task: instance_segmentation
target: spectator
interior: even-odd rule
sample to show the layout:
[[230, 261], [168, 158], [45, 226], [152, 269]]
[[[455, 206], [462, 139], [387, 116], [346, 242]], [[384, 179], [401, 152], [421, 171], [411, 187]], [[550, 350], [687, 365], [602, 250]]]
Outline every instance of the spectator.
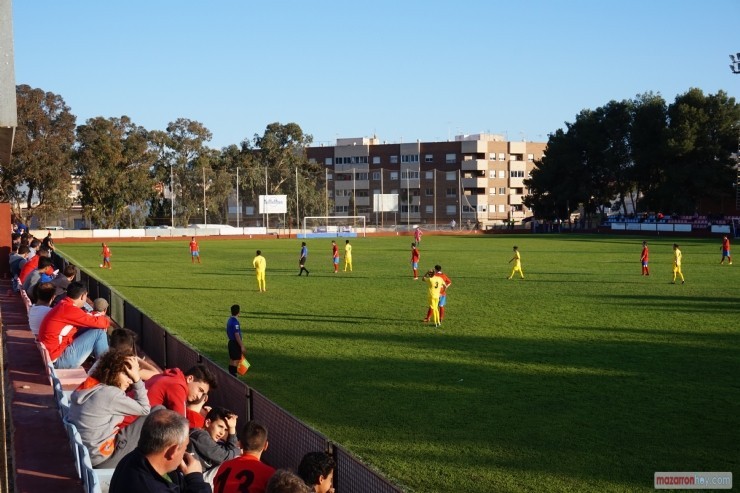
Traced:
[[10, 273], [12, 277], [12, 282], [13, 290], [17, 292], [20, 290], [21, 284], [19, 278], [20, 273], [27, 260], [29, 252], [29, 247], [26, 245], [21, 245], [17, 248], [17, 252], [12, 253], [9, 259], [9, 263]]
[[292, 472], [286, 469], [278, 469], [273, 475], [266, 487], [265, 493], [309, 493], [309, 489], [301, 478]]
[[52, 283], [38, 283], [36, 291], [36, 301], [31, 307], [28, 314], [29, 326], [34, 335], [38, 338], [41, 324], [46, 315], [52, 310], [51, 305], [55, 296], [55, 288]]
[[37, 255], [38, 250], [41, 246], [41, 241], [35, 238], [32, 238], [29, 243], [29, 256], [28, 258], [30, 259]]
[[[97, 358], [108, 350], [108, 342], [106, 330], [110, 324], [108, 316], [96, 317], [85, 312], [81, 307], [85, 304], [87, 289], [84, 285], [78, 282], [73, 282], [68, 286], [66, 298], [48, 312], [41, 324], [39, 332], [39, 339], [49, 351], [50, 357], [56, 369], [74, 368], [79, 366], [92, 354]], [[78, 327], [87, 327], [91, 329], [81, 331]]]
[[42, 242], [42, 246], [51, 252], [54, 252], [54, 248], [55, 249], [51, 231], [48, 231], [46, 236]]
[[41, 256], [37, 263], [37, 268], [32, 271], [26, 278], [22, 285], [22, 288], [32, 302], [36, 302], [36, 296], [34, 290], [35, 287], [38, 282], [51, 282], [53, 279], [53, 274], [54, 268], [52, 258]]
[[224, 408], [216, 407], [208, 411], [203, 428], [191, 429], [189, 450], [201, 462], [204, 472], [204, 479], [211, 485], [221, 463], [235, 458], [240, 455], [240, 451], [236, 433], [237, 416], [232, 412]]
[[75, 280], [77, 276], [77, 269], [75, 265], [71, 264], [67, 264], [63, 271], [60, 272], [57, 276], [51, 283], [56, 287], [56, 297], [60, 296], [66, 293], [66, 290], [69, 284]]
[[29, 252], [26, 263], [22, 267], [19, 274], [20, 283], [24, 283], [29, 274], [30, 275], [33, 270], [37, 269], [40, 256], [46, 257], [50, 257], [50, 252], [42, 248], [39, 251], [38, 255], [35, 255], [32, 257]]
[[310, 452], [303, 457], [297, 471], [298, 475], [314, 493], [334, 493], [334, 489], [332, 484], [335, 465], [333, 458], [324, 452]]
[[[109, 339], [109, 351], [115, 350], [120, 351], [127, 352], [136, 356], [139, 367], [139, 372], [142, 380], [147, 381], [153, 376], [161, 373], [158, 368], [137, 355], [136, 340], [136, 335], [132, 330], [125, 328], [116, 328], [111, 333]], [[95, 370], [98, 365], [97, 360], [89, 370], [90, 375]]]
[[162, 493], [211, 493], [211, 487], [204, 481], [200, 462], [189, 454], [185, 454], [188, 442], [188, 424], [186, 419], [177, 413], [170, 410], [158, 410], [151, 413], [144, 421], [138, 447], [119, 462], [112, 477], [109, 493], [128, 493], [133, 492]]
[[[186, 417], [187, 404], [194, 403], [198, 401], [211, 390], [216, 388], [217, 384], [214, 376], [204, 365], [196, 365], [184, 373], [179, 368], [167, 369], [162, 373], [154, 376], [146, 382], [150, 404], [155, 405], [162, 405]], [[194, 428], [198, 427], [196, 422], [194, 426], [190, 426]]]
[[275, 469], [261, 461], [261, 455], [269, 447], [267, 429], [263, 426], [254, 421], [249, 421], [243, 428], [239, 438], [241, 443], [242, 455], [234, 459], [224, 462], [219, 468], [214, 480], [214, 491], [239, 491], [244, 477], [248, 476], [253, 478], [247, 493], [264, 493], [268, 481], [274, 473]]
[[[150, 406], [140, 373], [137, 358], [129, 352], [113, 350], [108, 352], [101, 357], [98, 364], [88, 377], [70, 396], [70, 407], [68, 420], [76, 425], [83, 443], [89, 451], [92, 465], [97, 468], [114, 468], [121, 459], [135, 448], [144, 422], [143, 416], [149, 414]], [[129, 425], [121, 429], [120, 424], [125, 416], [138, 417]], [[133, 398], [125, 394], [130, 386], [133, 390]]]

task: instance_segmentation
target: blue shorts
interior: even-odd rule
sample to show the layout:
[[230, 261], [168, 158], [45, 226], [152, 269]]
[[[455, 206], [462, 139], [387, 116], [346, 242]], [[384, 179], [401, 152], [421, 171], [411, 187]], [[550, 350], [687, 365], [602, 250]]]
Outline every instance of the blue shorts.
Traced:
[[341, 260], [337, 257], [334, 257], [333, 259], [333, 263], [335, 264], [339, 264], [339, 260]]
[[446, 295], [441, 295], [439, 299], [438, 307], [444, 307], [446, 303]]
[[103, 259], [104, 263], [106, 262], [110, 262], [110, 257], [104, 257]]
[[723, 250], [722, 252], [722, 256], [725, 257], [731, 257], [730, 250]]
[[413, 269], [418, 269], [418, 262], [412, 262], [412, 265]]
[[648, 263], [647, 261], [643, 261], [642, 264], [643, 267], [648, 267]]
[[199, 257], [199, 252], [197, 251], [193, 251], [192, 253], [191, 251], [192, 257]]

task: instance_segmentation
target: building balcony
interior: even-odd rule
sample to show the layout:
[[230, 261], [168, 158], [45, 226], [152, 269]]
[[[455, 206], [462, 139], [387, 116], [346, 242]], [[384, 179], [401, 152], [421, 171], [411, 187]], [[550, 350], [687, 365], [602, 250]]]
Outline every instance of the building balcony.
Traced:
[[508, 187], [511, 188], [522, 188], [525, 186], [524, 183], [525, 178], [524, 177], [520, 177], [512, 178], [510, 177], [508, 181]]
[[358, 190], [362, 189], [366, 190], [369, 189], [369, 180], [355, 180], [354, 182], [351, 180], [346, 180], [338, 181], [334, 180], [334, 186], [335, 190], [351, 190], [353, 189]]
[[509, 199], [508, 201], [509, 205], [521, 205], [522, 203], [523, 195], [517, 195], [519, 194], [515, 195], [509, 195]]
[[464, 171], [488, 171], [488, 163], [486, 160], [476, 159], [470, 159], [461, 161], [461, 169]]
[[461, 182], [464, 189], [476, 188], [480, 188], [485, 189], [488, 185], [488, 178], [484, 177], [462, 178]]

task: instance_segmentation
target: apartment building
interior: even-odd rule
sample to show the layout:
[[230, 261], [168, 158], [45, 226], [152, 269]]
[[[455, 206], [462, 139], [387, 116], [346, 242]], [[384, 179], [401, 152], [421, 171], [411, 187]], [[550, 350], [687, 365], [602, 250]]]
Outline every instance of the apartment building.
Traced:
[[[513, 220], [518, 221], [532, 214], [521, 202], [527, 191], [523, 182], [529, 176], [535, 161], [542, 158], [547, 143], [505, 141], [503, 136], [491, 134], [457, 135], [454, 140], [441, 142], [382, 143], [376, 138], [339, 138], [334, 146], [311, 147], [307, 149], [308, 159], [327, 167], [328, 193], [335, 203], [334, 215], [365, 215], [370, 225], [381, 221], [385, 224], [394, 221], [398, 224], [448, 224], [454, 221], [461, 224], [480, 222], [483, 227]], [[377, 194], [398, 194], [398, 213], [377, 214], [373, 206], [373, 197]]]

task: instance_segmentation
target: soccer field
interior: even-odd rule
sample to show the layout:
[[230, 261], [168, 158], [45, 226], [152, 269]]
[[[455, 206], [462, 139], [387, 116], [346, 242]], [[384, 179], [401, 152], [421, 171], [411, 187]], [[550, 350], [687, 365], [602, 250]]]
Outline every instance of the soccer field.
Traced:
[[[202, 265], [191, 265], [187, 237], [181, 241], [111, 242], [113, 270], [98, 269], [100, 245], [56, 242], [60, 253], [108, 283], [153, 318], [225, 367], [227, 363], [225, 326], [231, 303], [242, 305], [242, 324], [251, 364], [247, 383], [413, 492], [570, 491], [652, 491], [655, 471], [738, 471], [740, 432], [740, 265], [720, 265], [719, 240], [598, 236], [424, 236], [421, 246], [421, 273], [438, 263], [452, 280], [445, 320], [440, 329], [420, 322], [426, 313], [426, 284], [411, 278], [409, 237], [352, 238], [354, 272], [332, 274], [330, 239], [308, 239], [310, 277], [297, 277], [300, 240], [200, 240]], [[672, 242], [682, 245], [686, 285], [671, 284]], [[267, 293], [259, 293], [251, 264], [256, 248], [267, 258]], [[519, 245], [526, 280], [508, 280], [513, 245]], [[649, 241], [651, 277], [640, 276], [641, 240]]]

